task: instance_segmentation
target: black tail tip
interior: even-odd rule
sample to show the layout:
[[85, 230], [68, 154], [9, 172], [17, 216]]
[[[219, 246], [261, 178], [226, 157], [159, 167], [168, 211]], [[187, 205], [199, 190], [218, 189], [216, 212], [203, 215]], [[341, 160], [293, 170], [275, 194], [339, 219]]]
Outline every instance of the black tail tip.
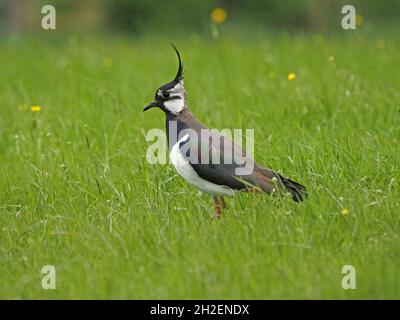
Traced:
[[305, 190], [298, 191], [300, 190], [292, 191], [291, 190], [292, 198], [295, 202], [299, 202], [304, 201], [307, 197], [308, 199], [308, 194], [303, 185], [304, 189]]
[[292, 199], [296, 202], [300, 202], [305, 200], [308, 196], [307, 190], [305, 186], [280, 175], [279, 176], [285, 189], [291, 193], [292, 197]]

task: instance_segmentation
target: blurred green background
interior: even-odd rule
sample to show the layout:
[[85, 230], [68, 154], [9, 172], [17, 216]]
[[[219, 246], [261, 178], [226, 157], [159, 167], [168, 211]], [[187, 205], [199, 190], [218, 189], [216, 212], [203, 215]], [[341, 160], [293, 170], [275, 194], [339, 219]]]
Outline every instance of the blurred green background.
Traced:
[[342, 17], [341, 8], [346, 4], [351, 4], [355, 6], [358, 16], [357, 23], [365, 28], [375, 29], [384, 27], [397, 28], [400, 10], [400, 1], [396, 0], [379, 1], [375, 0], [289, 0], [285, 1], [275, 0], [264, 1], [222, 0], [187, 1], [183, 0], [166, 1], [160, 0], [89, 0], [85, 1], [71, 0], [38, 1], [28, 0], [0, 0], [0, 17], [2, 33], [17, 32], [21, 33], [40, 31], [40, 8], [45, 4], [51, 4], [55, 6], [57, 11], [57, 30], [62, 31], [89, 32], [125, 32], [137, 35], [152, 34], [181, 34], [185, 36], [191, 34], [210, 35], [211, 13], [214, 8], [219, 7], [223, 8], [227, 14], [224, 24], [225, 32], [242, 32], [250, 27], [252, 32], [247, 31], [246, 36], [250, 37], [251, 33], [257, 31], [272, 31], [281, 30], [315, 32], [334, 32], [341, 31], [340, 22]]

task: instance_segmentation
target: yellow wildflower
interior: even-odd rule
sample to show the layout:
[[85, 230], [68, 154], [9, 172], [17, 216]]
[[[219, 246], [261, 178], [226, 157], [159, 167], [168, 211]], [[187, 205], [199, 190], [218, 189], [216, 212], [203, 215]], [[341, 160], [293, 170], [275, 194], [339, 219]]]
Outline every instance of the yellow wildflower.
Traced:
[[379, 39], [376, 41], [376, 45], [378, 49], [384, 49], [385, 47], [385, 41], [383, 39]]
[[227, 14], [226, 10], [222, 8], [218, 7], [214, 9], [213, 9], [211, 13], [211, 19], [213, 22], [218, 24], [222, 23], [226, 20]]
[[342, 208], [341, 210], [341, 214], [344, 216], [349, 214], [349, 210], [346, 208]]
[[112, 58], [108, 57], [103, 57], [102, 62], [105, 67], [109, 68], [111, 67], [113, 62]]
[[289, 81], [292, 81], [296, 79], [296, 74], [292, 72], [293, 73], [289, 73], [287, 78], [288, 78]]
[[42, 109], [42, 107], [38, 105], [33, 105], [35, 106], [31, 106], [31, 111], [34, 112], [40, 112]]
[[356, 17], [356, 25], [361, 25], [363, 22], [363, 16], [361, 14], [357, 14]]

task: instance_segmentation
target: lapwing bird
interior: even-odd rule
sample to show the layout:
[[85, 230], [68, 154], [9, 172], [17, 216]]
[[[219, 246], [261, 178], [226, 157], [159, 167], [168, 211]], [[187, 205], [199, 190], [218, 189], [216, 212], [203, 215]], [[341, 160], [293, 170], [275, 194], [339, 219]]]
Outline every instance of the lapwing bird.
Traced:
[[[231, 196], [240, 191], [257, 191], [269, 194], [276, 194], [289, 193], [295, 202], [302, 201], [307, 195], [306, 188], [302, 185], [289, 179], [274, 171], [258, 164], [238, 145], [225, 136], [215, 130], [209, 130], [199, 122], [191, 112], [188, 105], [186, 92], [184, 87], [183, 68], [180, 55], [176, 47], [172, 45], [177, 55], [179, 62], [178, 72], [173, 80], [157, 89], [154, 100], [145, 107], [143, 112], [155, 107], [162, 109], [166, 116], [166, 130], [170, 154], [170, 160], [180, 175], [190, 184], [213, 196], [216, 216], [221, 216], [222, 208], [226, 208], [225, 196]], [[252, 170], [243, 170], [245, 166]]]

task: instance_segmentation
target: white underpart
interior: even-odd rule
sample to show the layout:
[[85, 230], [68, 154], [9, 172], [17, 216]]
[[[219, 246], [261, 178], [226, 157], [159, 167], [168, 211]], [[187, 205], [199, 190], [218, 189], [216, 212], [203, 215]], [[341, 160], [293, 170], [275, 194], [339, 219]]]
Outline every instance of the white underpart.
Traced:
[[171, 162], [174, 166], [180, 175], [190, 184], [196, 187], [202, 191], [211, 194], [215, 196], [233, 196], [235, 192], [230, 187], [215, 184], [201, 178], [191, 166], [189, 162], [180, 151], [179, 144], [188, 140], [189, 134], [186, 134], [183, 138], [178, 141], [172, 148], [170, 154], [170, 158]]

